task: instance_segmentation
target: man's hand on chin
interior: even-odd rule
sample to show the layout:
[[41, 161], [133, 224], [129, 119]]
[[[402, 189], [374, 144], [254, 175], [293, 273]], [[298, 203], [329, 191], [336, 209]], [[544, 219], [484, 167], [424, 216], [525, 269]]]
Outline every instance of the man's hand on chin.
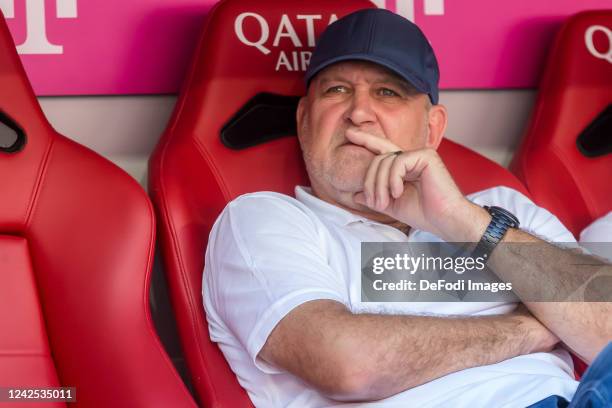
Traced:
[[[560, 248], [518, 229], [510, 228], [501, 242], [530, 243], [538, 245], [514, 245], [498, 246], [489, 259], [489, 266], [502, 281], [513, 283], [513, 290], [538, 320], [571, 350], [588, 363], [612, 340], [612, 327], [609, 316], [612, 311], [612, 302], [562, 302], [568, 297], [565, 288], [578, 288], [603, 273], [612, 273], [612, 267], [599, 260]], [[363, 146], [377, 154], [366, 172], [363, 191], [354, 195], [353, 199], [356, 203], [394, 218], [413, 227], [428, 231], [449, 242], [478, 242], [492, 219], [486, 210], [468, 201], [459, 190], [437, 152], [431, 148], [405, 152], [387, 139], [370, 135], [364, 132], [351, 130], [346, 132], [347, 138], [352, 142]], [[597, 268], [584, 268], [583, 264], [595, 264]], [[539, 298], [549, 301], [534, 301]]]
[[472, 203], [464, 197], [435, 149], [427, 148], [410, 151], [404, 151], [387, 139], [375, 136], [364, 132], [350, 129], [346, 131], [346, 136], [352, 143], [363, 146], [378, 155], [372, 160], [365, 177], [363, 191], [355, 194], [353, 198], [356, 203], [392, 217], [412, 227], [428, 231], [449, 242], [474, 242], [479, 240], [490, 220], [489, 214], [482, 208]]

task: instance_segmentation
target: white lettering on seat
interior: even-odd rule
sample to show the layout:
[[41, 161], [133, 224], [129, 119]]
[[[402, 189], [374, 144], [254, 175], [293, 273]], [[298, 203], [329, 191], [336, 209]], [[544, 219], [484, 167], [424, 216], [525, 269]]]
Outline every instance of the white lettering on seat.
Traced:
[[[323, 14], [299, 14], [293, 17], [286, 14], [282, 14], [271, 45], [267, 43], [270, 39], [271, 27], [267, 20], [262, 15], [252, 12], [243, 12], [238, 15], [234, 22], [234, 30], [239, 41], [248, 46], [257, 48], [263, 55], [269, 55], [276, 48], [280, 47], [282, 39], [288, 39], [294, 48], [311, 48], [315, 46], [316, 38], [315, 21], [323, 20]], [[291, 51], [281, 50], [276, 58], [275, 71], [285, 70], [290, 72], [297, 71], [306, 71], [312, 54], [311, 50], [295, 50]], [[247, 38], [244, 26], [247, 19], [257, 24], [259, 28], [259, 35], [255, 38]], [[301, 38], [296, 29], [301, 23], [305, 29], [305, 38]], [[337, 14], [330, 14], [327, 26], [338, 19]]]
[[[590, 54], [599, 59], [603, 59], [612, 64], [612, 31], [610, 28], [600, 25], [593, 25], [588, 28], [585, 32], [585, 44]], [[601, 52], [595, 47], [593, 37], [597, 31], [603, 32], [607, 37], [608, 42], [607, 47], [608, 47], [606, 52]]]
[[294, 46], [297, 47], [302, 47], [302, 44], [289, 19], [287, 15], [283, 13], [273, 44], [274, 47], [278, 47], [281, 37], [287, 37], [291, 39]]
[[312, 52], [310, 51], [294, 51], [290, 52], [291, 58], [290, 60], [288, 56], [284, 51], [280, 51], [276, 66], [274, 71], [279, 71], [280, 68], [283, 67], [288, 71], [306, 71]]
[[307, 38], [308, 42], [307, 43], [309, 47], [315, 47], [315, 39], [314, 20], [319, 20], [323, 17], [320, 15], [297, 15], [297, 20], [306, 20]]
[[[269, 54], [271, 51], [263, 45], [269, 38], [269, 27], [265, 19], [260, 15], [253, 13], [245, 12], [247, 13], [241, 13], [236, 19], [234, 25], [234, 29], [237, 36], [240, 41], [244, 44], [248, 46], [254, 46], [259, 50], [265, 55]], [[261, 35], [258, 41], [249, 41], [244, 34], [243, 27], [243, 21], [248, 17], [252, 17], [256, 19], [260, 26]]]

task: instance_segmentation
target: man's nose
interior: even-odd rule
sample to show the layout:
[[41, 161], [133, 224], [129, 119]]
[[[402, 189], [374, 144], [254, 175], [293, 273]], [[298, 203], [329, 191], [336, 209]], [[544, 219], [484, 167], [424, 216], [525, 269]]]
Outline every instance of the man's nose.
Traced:
[[371, 98], [368, 92], [361, 91], [357, 91], [351, 96], [350, 105], [347, 110], [346, 115], [346, 119], [350, 121], [352, 125], [357, 126], [373, 122], [377, 119], [373, 110]]

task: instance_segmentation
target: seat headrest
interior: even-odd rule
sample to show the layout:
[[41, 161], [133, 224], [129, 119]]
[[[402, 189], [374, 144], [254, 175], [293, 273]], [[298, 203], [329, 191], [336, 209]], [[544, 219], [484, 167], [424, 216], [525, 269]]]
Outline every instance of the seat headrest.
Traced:
[[[284, 138], [263, 144], [257, 144], [280, 136], [295, 135], [293, 118], [297, 97], [305, 93], [303, 75], [318, 36], [333, 21], [359, 9], [376, 7], [367, 0], [345, 0], [330, 2], [323, 0], [289, 3], [279, 0], [253, 1], [220, 1], [209, 14], [172, 121], [160, 146], [171, 139], [174, 146], [183, 144], [186, 149], [199, 148], [209, 166], [216, 169], [217, 183], [225, 188], [229, 198], [249, 191], [273, 189], [291, 194], [296, 182], [305, 183], [303, 166], [300, 162], [300, 153], [296, 138]], [[253, 135], [247, 134], [253, 120], [261, 124], [272, 119], [279, 121]], [[239, 151], [226, 149], [238, 133], [241, 147], [256, 146]], [[244, 169], [257, 169], [246, 182]], [[264, 168], [260, 165], [265, 160], [278, 162]], [[222, 131], [226, 145], [221, 140]]]
[[[540, 99], [561, 107], [563, 111], [559, 113], [559, 127], [562, 131], [545, 134], [537, 139], [540, 143], [547, 143], [553, 139], [556, 146], [574, 147], [579, 134], [587, 128], [612, 102], [612, 10], [605, 11], [591, 11], [580, 13], [571, 18], [562, 28], [550, 53], [547, 68], [540, 87]], [[562, 120], [565, 113], [567, 121]], [[571, 109], [566, 112], [566, 107]]]
[[612, 10], [582, 12], [569, 18], [559, 32], [548, 57], [531, 121], [524, 140], [510, 167], [527, 186], [537, 203], [551, 210], [577, 236], [583, 227], [612, 209], [612, 190], [610, 186], [612, 174]]
[[316, 38], [331, 23], [341, 17], [358, 9], [375, 7], [368, 1], [353, 1], [347, 0], [335, 1], [332, 6], [325, 0], [289, 3], [277, 0], [259, 1], [245, 1], [220, 2], [209, 14], [206, 30], [206, 43], [197, 57], [205, 64], [199, 74], [203, 77], [246, 79], [253, 82], [259, 78], [269, 81], [272, 75], [274, 81], [301, 81], [309, 62]]
[[11, 200], [0, 200], [0, 228], [9, 231], [19, 231], [23, 228], [28, 209], [27, 205], [39, 179], [40, 168], [32, 164], [42, 162], [49, 150], [55, 133], [46, 119], [35, 96], [19, 58], [10, 32], [0, 11], [0, 160], [0, 174], [2, 174], [2, 194]]
[[[177, 157], [176, 167], [185, 168], [190, 165], [192, 174], [202, 168], [210, 168], [215, 182], [227, 200], [251, 191], [271, 190], [292, 194], [294, 184], [307, 184], [300, 151], [295, 137], [285, 138], [296, 134], [294, 121], [297, 98], [305, 93], [304, 73], [316, 40], [330, 23], [359, 9], [376, 7], [368, 0], [315, 1], [287, 3], [280, 0], [255, 1], [251, 0], [220, 1], [209, 14], [172, 120], [157, 150], [161, 152], [165, 146], [184, 148], [185, 152], [168, 156]], [[186, 159], [187, 151], [197, 150], [200, 157], [193, 160]], [[157, 160], [153, 157], [153, 172]]]
[[254, 1], [221, 1], [211, 10], [196, 53], [196, 58], [185, 83], [183, 105], [191, 117], [206, 119], [206, 128], [210, 128], [210, 119], [218, 122], [215, 128], [219, 129], [255, 95], [266, 92], [283, 95], [303, 95], [305, 90], [303, 76], [318, 35], [333, 21], [358, 9], [374, 7], [368, 0], [347, 0], [335, 1], [332, 5], [324, 0], [289, 3], [280, 0]]

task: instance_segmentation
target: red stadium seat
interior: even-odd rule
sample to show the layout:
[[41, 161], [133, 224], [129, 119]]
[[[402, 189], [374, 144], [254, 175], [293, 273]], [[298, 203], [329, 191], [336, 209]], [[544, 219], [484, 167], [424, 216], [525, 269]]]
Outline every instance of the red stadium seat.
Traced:
[[[20, 387], [76, 386], [76, 407], [194, 407], [195, 403], [174, 369], [154, 331], [148, 302], [155, 233], [154, 213], [146, 194], [131, 177], [114, 165], [93, 152], [56, 133], [46, 119], [29, 84], [4, 19], [0, 16], [0, 385]], [[67, 406], [63, 403], [38, 402], [22, 406]]]
[[[292, 195], [295, 184], [308, 184], [297, 140], [292, 133], [290, 124], [278, 118], [291, 112], [291, 97], [272, 97], [263, 93], [288, 96], [304, 94], [302, 57], [310, 50], [307, 16], [317, 15], [311, 22], [317, 35], [326, 27], [333, 13], [340, 16], [359, 8], [372, 7], [368, 1], [317, 1], [299, 2], [240, 0], [228, 0], [220, 3], [210, 12], [191, 68], [172, 119], [149, 163], [149, 190], [158, 213], [161, 248], [182, 344], [195, 391], [201, 403], [207, 407], [235, 407], [252, 405], [216, 345], [210, 341], [202, 300], [202, 275], [205, 250], [210, 230], [216, 218], [228, 201], [244, 193], [262, 190], [272, 190]], [[506, 185], [526, 193], [525, 189], [513, 175], [498, 165], [453, 142], [445, 141], [439, 149], [464, 192], [468, 193], [496, 185]], [[260, 136], [262, 140], [270, 139], [276, 132], [268, 128], [273, 121], [285, 126], [288, 136], [256, 144], [252, 140], [242, 141], [244, 145], [256, 145], [239, 150], [227, 146], [232, 144], [232, 131], [239, 128]], [[239, 40], [240, 35], [251, 44], [247, 46]], [[247, 103], [255, 97], [258, 103]]]
[[524, 183], [537, 203], [555, 213], [575, 236], [592, 221], [612, 210], [612, 10], [583, 12], [570, 18], [561, 29], [551, 50], [541, 82], [539, 94], [531, 121], [522, 144], [511, 165], [511, 169]]

